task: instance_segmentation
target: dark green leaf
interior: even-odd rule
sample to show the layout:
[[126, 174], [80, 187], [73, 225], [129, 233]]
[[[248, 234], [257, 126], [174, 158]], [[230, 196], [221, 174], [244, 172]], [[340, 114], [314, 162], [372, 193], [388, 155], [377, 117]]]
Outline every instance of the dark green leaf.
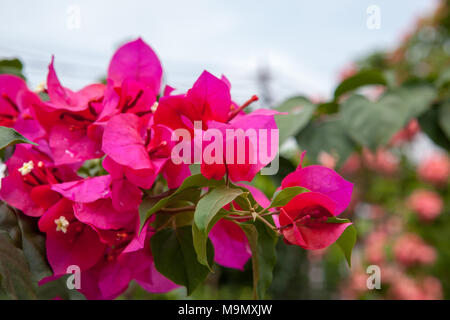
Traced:
[[30, 270], [34, 278], [37, 282], [44, 278], [52, 275], [51, 269], [47, 261], [46, 255], [45, 238], [43, 234], [38, 229], [37, 224], [37, 220], [19, 213], [18, 214], [18, 220], [21, 233], [22, 245], [22, 249], [30, 268]]
[[[336, 242], [336, 244], [342, 251], [344, 255], [349, 266], [350, 268], [351, 266], [351, 257], [353, 248], [356, 242], [357, 235], [356, 234], [356, 230], [354, 226], [350, 224], [344, 231]], [[337, 222], [340, 223], [344, 223], [351, 222], [347, 220], [346, 222]], [[341, 220], [345, 220], [347, 219], [343, 219]]]
[[343, 164], [348, 157], [354, 150], [354, 144], [346, 132], [342, 124], [342, 121], [338, 118], [331, 118], [333, 119], [315, 121], [311, 123], [304, 129], [300, 133], [298, 137], [298, 144], [302, 149], [307, 151], [307, 157], [317, 162], [321, 153], [322, 152], [326, 152], [331, 155], [336, 159], [338, 167]]
[[[190, 226], [188, 226], [175, 229], [163, 229], [151, 237], [151, 248], [157, 270], [175, 283], [186, 287], [188, 296], [204, 281], [210, 270], [207, 267], [199, 263], [193, 244], [192, 229]], [[209, 240], [207, 245], [208, 259], [208, 264], [212, 265], [214, 257], [214, 248]]]
[[344, 102], [341, 106], [340, 112], [344, 126], [349, 134], [354, 140], [362, 145], [374, 150], [381, 146], [387, 145], [391, 138], [400, 130], [405, 127], [409, 120], [418, 116], [428, 109], [436, 96], [435, 90], [428, 86], [423, 86], [405, 87], [390, 91], [381, 97], [377, 102], [373, 102], [362, 96], [358, 95], [354, 95]]
[[386, 85], [386, 80], [382, 72], [375, 69], [369, 70], [363, 70], [352, 76], [344, 80], [336, 89], [334, 93], [334, 99], [336, 100], [343, 94], [356, 89], [363, 86], [370, 85]]
[[168, 205], [169, 201], [173, 199], [179, 195], [185, 190], [189, 188], [218, 187], [216, 186], [224, 185], [224, 181], [222, 180], [206, 179], [202, 174], [197, 174], [186, 178], [182, 184], [175, 192], [168, 196], [161, 199], [154, 204], [150, 209], [146, 210], [140, 210], [140, 228], [142, 228], [149, 217], [156, 212]]
[[260, 221], [256, 221], [253, 223], [241, 223], [240, 225], [247, 237], [252, 251], [252, 260], [253, 276], [254, 290], [253, 294], [255, 299], [263, 299], [267, 290], [272, 282], [273, 275], [273, 271], [276, 261], [276, 249], [275, 249], [278, 238], [275, 232], [269, 229], [265, 224]]
[[10, 74], [18, 76], [24, 79], [25, 78], [22, 72], [23, 66], [23, 65], [20, 60], [16, 59], [13, 59], [9, 60], [0, 60], [0, 74]]
[[275, 118], [277, 126], [279, 130], [279, 144], [282, 145], [289, 137], [294, 136], [304, 128], [310, 120], [316, 108], [316, 106], [310, 102], [307, 98], [301, 97], [295, 97], [287, 100], [277, 107], [277, 111], [283, 112], [287, 112], [287, 115], [276, 115]]
[[1, 281], [0, 285], [7, 294], [9, 298], [16, 299], [36, 299], [35, 286], [26, 260], [22, 250], [14, 246], [13, 242], [6, 231], [2, 230], [0, 232], [0, 269]]
[[210, 267], [207, 257], [206, 246], [209, 232], [213, 226], [219, 219], [227, 214], [226, 210], [221, 210], [223, 207], [231, 202], [239, 196], [243, 194], [242, 190], [233, 188], [229, 188], [224, 186], [221, 186], [213, 189], [204, 196], [197, 204], [194, 216], [193, 233], [193, 239], [194, 247], [198, 257], [199, 262], [205, 266]]
[[439, 114], [438, 118], [439, 124], [442, 130], [446, 135], [449, 140], [450, 140], [450, 101], [448, 101], [440, 106], [439, 109]]
[[66, 300], [85, 300], [85, 296], [75, 289], [68, 289], [67, 282], [67, 278], [71, 275], [64, 275], [64, 276], [46, 283], [42, 285], [37, 288], [37, 295], [40, 300], [51, 300], [57, 297]]
[[309, 192], [309, 190], [305, 188], [296, 186], [297, 187], [288, 187], [282, 190], [275, 192], [273, 199], [269, 207], [269, 208], [280, 207], [281, 207], [287, 204], [293, 198], [299, 194], [306, 192]]
[[425, 113], [418, 118], [421, 130], [428, 135], [429, 138], [435, 143], [445, 149], [450, 150], [450, 140], [442, 127], [442, 122], [439, 126], [440, 120], [440, 111], [438, 106], [434, 106]]
[[16, 131], [14, 129], [6, 127], [1, 127], [0, 125], [0, 150], [12, 145], [20, 143], [28, 143], [30, 144], [37, 145], [36, 143], [32, 142], [24, 137]]

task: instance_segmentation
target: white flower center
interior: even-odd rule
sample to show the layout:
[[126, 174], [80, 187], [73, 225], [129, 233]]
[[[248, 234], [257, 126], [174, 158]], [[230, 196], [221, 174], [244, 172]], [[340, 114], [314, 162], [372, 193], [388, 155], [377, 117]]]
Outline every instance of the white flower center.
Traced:
[[158, 103], [156, 100], [155, 103], [151, 106], [151, 110], [154, 114], [155, 113], [157, 109], [159, 104]]
[[67, 229], [70, 223], [69, 222], [64, 216], [60, 216], [59, 218], [54, 220], [54, 221], [56, 225], [56, 231], [61, 231], [64, 233], [68, 232], [67, 231]]
[[23, 163], [22, 167], [18, 169], [22, 176], [24, 176], [28, 174], [34, 169], [34, 165], [33, 161], [29, 160], [31, 161], [25, 162]]

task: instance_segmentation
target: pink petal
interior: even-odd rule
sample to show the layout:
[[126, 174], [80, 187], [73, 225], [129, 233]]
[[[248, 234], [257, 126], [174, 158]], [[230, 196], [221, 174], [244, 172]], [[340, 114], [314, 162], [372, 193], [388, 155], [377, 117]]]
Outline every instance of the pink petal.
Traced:
[[121, 179], [112, 181], [111, 190], [111, 197], [113, 206], [115, 210], [120, 211], [126, 211], [137, 210], [142, 200], [142, 191], [136, 186], [125, 179]]
[[120, 164], [136, 170], [151, 168], [151, 163], [145, 147], [145, 142], [143, 138], [143, 129], [142, 124], [137, 116], [133, 114], [119, 114], [110, 119], [105, 127], [103, 138], [103, 143], [102, 147], [104, 152], [116, 162]]
[[117, 229], [124, 228], [128, 225], [135, 219], [138, 217], [138, 212], [134, 211], [120, 212], [115, 210], [110, 199], [101, 199], [91, 203], [75, 203], [73, 207], [76, 218], [84, 223], [88, 224], [100, 229]]
[[41, 207], [33, 201], [30, 195], [32, 188], [30, 185], [23, 183], [20, 173], [15, 173], [10, 173], [10, 175], [2, 179], [1, 183], [0, 194], [1, 199], [6, 202], [10, 205], [24, 212], [27, 216], [38, 217], [44, 214], [45, 209]]
[[351, 196], [353, 188], [353, 184], [345, 180], [341, 176], [331, 169], [317, 165], [314, 165], [303, 168], [299, 167], [297, 170], [289, 174], [282, 182], [282, 188], [296, 186], [300, 186], [308, 189], [308, 190], [325, 194], [336, 202], [336, 208], [333, 214], [337, 215], [344, 211], [351, 201]]
[[251, 252], [246, 235], [239, 226], [232, 222], [227, 220], [221, 219], [214, 225], [209, 234], [209, 236], [214, 246], [215, 252], [215, 261], [222, 266], [243, 270], [245, 264], [251, 256]]
[[158, 58], [154, 51], [140, 38], [136, 40], [128, 43], [120, 47], [113, 56], [108, 69], [108, 79], [112, 80], [115, 86], [121, 86], [124, 80], [131, 79], [137, 81], [151, 88], [155, 93], [159, 93], [162, 74], [162, 67]]
[[353, 223], [336, 223], [314, 222], [309, 222], [305, 225], [301, 224], [297, 224], [298, 229], [306, 243], [306, 246], [303, 246], [303, 248], [311, 250], [323, 249], [323, 248], [327, 247], [337, 241], [338, 239], [348, 226]]
[[154, 263], [152, 263], [149, 269], [142, 272], [136, 276], [136, 280], [139, 284], [143, 288], [147, 291], [153, 293], [165, 293], [180, 287], [174, 283], [170, 280], [165, 277], [160, 273], [156, 269]]
[[187, 94], [189, 100], [202, 116], [203, 121], [215, 120], [221, 122], [225, 122], [227, 121], [231, 103], [231, 98], [229, 88], [225, 82], [206, 71], [204, 71], [197, 80]]
[[107, 198], [110, 194], [110, 185], [112, 180], [110, 175], [104, 175], [106, 176], [91, 177], [81, 180], [52, 185], [52, 190], [56, 191], [66, 198], [70, 200], [75, 202], [86, 203], [92, 202], [102, 198]]
[[105, 245], [100, 242], [97, 233], [90, 227], [79, 222], [77, 221], [70, 223], [67, 233], [53, 231], [47, 233], [46, 243], [47, 255], [48, 260], [55, 274], [66, 274], [68, 265], [78, 265], [81, 270], [86, 270], [95, 265], [104, 254]]
[[58, 124], [51, 129], [49, 136], [49, 144], [54, 156], [55, 164], [59, 165], [62, 164], [72, 164], [78, 162], [101, 157], [103, 154], [100, 148], [100, 142], [91, 140], [87, 135], [87, 129], [82, 127], [72, 128], [74, 127]]

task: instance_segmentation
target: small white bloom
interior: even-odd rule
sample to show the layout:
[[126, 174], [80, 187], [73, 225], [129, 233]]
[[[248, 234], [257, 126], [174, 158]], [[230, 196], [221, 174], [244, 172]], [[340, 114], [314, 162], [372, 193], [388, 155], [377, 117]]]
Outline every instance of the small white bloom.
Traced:
[[154, 114], [155, 113], [157, 109], [159, 104], [158, 103], [156, 100], [155, 103], [151, 106], [151, 110]]
[[67, 231], [67, 229], [70, 223], [69, 222], [64, 216], [60, 216], [59, 218], [54, 220], [55, 223], [57, 227], [56, 226], [56, 231], [61, 231], [64, 233], [68, 232]]
[[25, 162], [23, 163], [22, 167], [17, 170], [24, 176], [28, 174], [34, 169], [34, 165], [33, 161], [29, 160], [31, 161]]

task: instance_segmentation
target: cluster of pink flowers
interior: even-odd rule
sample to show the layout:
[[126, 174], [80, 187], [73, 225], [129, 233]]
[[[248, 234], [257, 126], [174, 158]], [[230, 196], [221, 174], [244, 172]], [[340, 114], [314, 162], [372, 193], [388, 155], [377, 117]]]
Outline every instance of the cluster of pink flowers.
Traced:
[[416, 189], [409, 197], [407, 200], [407, 204], [410, 209], [417, 213], [420, 218], [424, 221], [431, 221], [437, 218], [441, 213], [443, 209], [443, 201], [440, 195], [436, 192], [424, 189]]
[[420, 127], [419, 122], [415, 119], [411, 119], [405, 127], [394, 135], [391, 139], [390, 144], [396, 146], [394, 145], [399, 145], [408, 142], [412, 141], [415, 136], [420, 132]]
[[425, 181], [438, 186], [448, 184], [450, 177], [450, 160], [448, 156], [442, 153], [434, 153], [425, 159], [419, 166], [417, 171], [420, 178]]
[[[50, 279], [43, 279], [42, 283], [66, 274], [68, 266], [77, 265], [81, 270], [81, 291], [88, 299], [116, 297], [125, 290], [133, 279], [150, 292], [165, 292], [177, 286], [156, 270], [149, 241], [155, 231], [151, 224], [153, 216], [140, 232], [139, 208], [146, 189], [150, 189], [160, 176], [165, 180], [169, 189], [177, 188], [191, 173], [187, 163], [174, 163], [171, 158], [175, 144], [172, 140], [173, 131], [182, 128], [194, 134], [196, 121], [202, 121], [201, 134], [212, 128], [222, 131], [229, 129], [277, 129], [272, 110], [258, 110], [248, 114], [242, 110], [256, 98], [240, 106], [231, 99], [229, 82], [225, 77], [217, 78], [205, 70], [187, 93], [173, 94], [173, 88], [167, 86], [161, 91], [162, 68], [158, 57], [148, 45], [139, 39], [124, 45], [116, 51], [109, 65], [106, 83], [91, 84], [78, 91], [72, 91], [61, 84], [54, 69], [53, 58], [49, 66], [46, 91], [37, 93], [29, 90], [23, 80], [11, 75], [0, 75], [0, 124], [13, 128], [38, 145], [17, 144], [13, 155], [7, 162], [8, 173], [2, 182], [1, 199], [29, 216], [36, 218], [40, 231], [46, 234], [46, 255], [54, 274]], [[299, 195], [281, 210], [280, 218], [274, 217], [288, 242], [309, 249], [323, 248], [333, 243], [350, 223], [328, 224], [325, 219], [339, 215], [349, 204], [353, 186], [330, 169], [318, 166], [298, 168], [283, 181], [282, 187], [301, 186], [311, 191]], [[242, 269], [251, 256], [250, 247], [244, 231], [236, 224], [222, 218], [212, 229], [209, 235], [215, 250], [215, 261], [223, 266]], [[201, 172], [206, 178], [221, 179], [226, 175], [232, 181], [251, 181], [258, 172], [271, 161], [274, 157], [252, 163], [201, 163]], [[83, 178], [77, 172], [87, 160], [98, 159], [108, 174]], [[270, 202], [261, 191], [246, 185], [261, 207], [268, 207]], [[227, 147], [229, 141], [224, 140], [222, 144]]]
[[399, 159], [390, 151], [386, 149], [379, 149], [374, 153], [367, 149], [363, 149], [363, 158], [364, 162], [368, 168], [387, 175], [392, 175], [396, 173], [398, 169], [399, 165]]
[[[421, 267], [428, 267], [437, 261], [437, 252], [435, 248], [428, 244], [417, 234], [405, 231], [404, 219], [394, 216], [389, 216], [379, 205], [371, 205], [370, 209], [371, 215], [370, 217], [375, 224], [374, 229], [365, 237], [363, 254], [358, 260], [358, 264], [352, 272], [350, 277], [341, 288], [341, 296], [346, 299], [355, 299], [364, 295], [373, 298], [377, 297], [377, 290], [369, 290], [367, 280], [371, 274], [366, 272], [362, 266], [375, 265], [380, 268], [381, 287], [385, 290], [385, 298], [391, 299], [410, 300], [443, 299], [443, 293], [442, 286], [438, 278], [419, 271]], [[413, 278], [409, 272], [412, 267], [415, 273]]]
[[436, 259], [436, 252], [434, 248], [428, 245], [417, 235], [413, 233], [406, 233], [396, 240], [393, 248], [393, 252], [396, 260], [401, 264], [405, 266], [409, 266], [419, 264], [428, 265], [434, 263]]
[[439, 280], [432, 276], [428, 276], [422, 279], [415, 279], [408, 277], [404, 275], [400, 275], [395, 281], [392, 281], [392, 287], [390, 290], [390, 298], [394, 299], [403, 300], [437, 300], [443, 298], [443, 291], [442, 286]]

